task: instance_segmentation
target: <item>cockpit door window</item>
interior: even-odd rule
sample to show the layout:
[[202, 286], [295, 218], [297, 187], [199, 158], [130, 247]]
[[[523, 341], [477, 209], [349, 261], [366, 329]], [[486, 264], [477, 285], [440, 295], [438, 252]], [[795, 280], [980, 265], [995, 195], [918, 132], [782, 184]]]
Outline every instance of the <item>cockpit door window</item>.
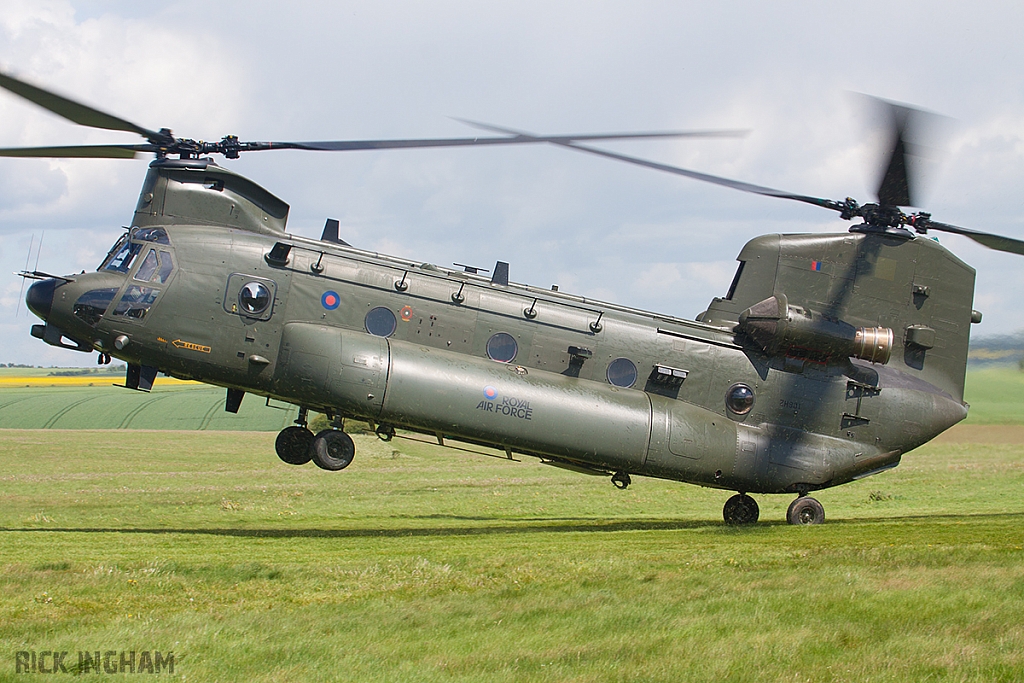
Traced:
[[151, 282], [157, 284], [166, 284], [173, 270], [173, 260], [170, 251], [152, 249], [146, 254], [133, 279], [145, 282]]

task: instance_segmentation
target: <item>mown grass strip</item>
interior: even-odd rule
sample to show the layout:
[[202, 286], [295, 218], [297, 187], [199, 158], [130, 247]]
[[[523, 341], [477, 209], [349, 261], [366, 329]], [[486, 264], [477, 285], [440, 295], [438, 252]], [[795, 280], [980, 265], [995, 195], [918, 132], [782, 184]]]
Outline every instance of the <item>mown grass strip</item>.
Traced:
[[[24, 649], [159, 649], [176, 655], [175, 679], [207, 680], [512, 681], [819, 681], [1018, 680], [1024, 665], [1024, 438], [1020, 430], [1000, 429], [988, 444], [951, 439], [909, 453], [897, 470], [819, 494], [830, 520], [819, 528], [796, 528], [781, 523], [789, 496], [758, 496], [764, 521], [753, 528], [725, 528], [719, 515], [726, 493], [638, 477], [627, 491], [531, 461], [506, 462], [399, 440], [387, 443], [358, 434], [356, 462], [339, 474], [282, 464], [272, 453], [273, 434], [0, 430], [0, 652], [9, 653], [0, 675], [13, 671], [13, 652]], [[967, 433], [977, 439], [991, 428], [973, 427]]]

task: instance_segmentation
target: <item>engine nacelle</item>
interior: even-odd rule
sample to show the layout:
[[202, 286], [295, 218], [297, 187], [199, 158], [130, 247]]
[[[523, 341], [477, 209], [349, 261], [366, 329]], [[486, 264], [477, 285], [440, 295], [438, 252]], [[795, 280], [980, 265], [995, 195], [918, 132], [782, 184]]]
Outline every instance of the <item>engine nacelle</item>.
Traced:
[[789, 354], [822, 360], [851, 357], [882, 364], [887, 363], [891, 355], [894, 337], [893, 331], [889, 328], [878, 327], [872, 328], [856, 327], [839, 319], [802, 307], [789, 305], [785, 294], [779, 294], [753, 305], [742, 313], [739, 320], [739, 329], [769, 354]]

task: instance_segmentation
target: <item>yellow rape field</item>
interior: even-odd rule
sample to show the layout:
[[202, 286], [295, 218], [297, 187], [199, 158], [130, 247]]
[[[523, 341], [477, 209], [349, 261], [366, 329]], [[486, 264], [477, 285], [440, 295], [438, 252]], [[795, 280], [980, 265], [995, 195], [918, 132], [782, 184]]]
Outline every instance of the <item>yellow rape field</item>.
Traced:
[[[62, 376], [1, 374], [0, 379], [0, 388], [35, 387], [58, 387], [105, 386], [124, 383], [124, 377], [115, 375], [90, 375]], [[189, 380], [180, 380], [162, 376], [157, 378], [156, 384], [165, 386], [178, 385], [200, 385], [200, 382]]]

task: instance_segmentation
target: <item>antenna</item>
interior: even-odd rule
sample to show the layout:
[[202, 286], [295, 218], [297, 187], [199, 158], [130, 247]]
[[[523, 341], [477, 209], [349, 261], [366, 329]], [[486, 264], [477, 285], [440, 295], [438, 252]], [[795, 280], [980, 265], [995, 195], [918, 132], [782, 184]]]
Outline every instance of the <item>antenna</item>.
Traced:
[[[20, 310], [20, 303], [24, 294], [25, 278], [22, 278], [22, 281], [18, 299], [16, 306], [16, 313], [15, 317], [18, 317]], [[25, 270], [27, 272], [30, 261], [31, 252], [34, 242], [34, 232], [30, 238], [30, 243], [26, 257]], [[37, 256], [37, 264], [38, 262], [38, 254]]]
[[37, 246], [37, 253], [34, 270], [38, 271], [39, 262], [40, 258], [41, 248], [42, 243], [45, 236], [45, 229], [41, 234], [40, 241]]

